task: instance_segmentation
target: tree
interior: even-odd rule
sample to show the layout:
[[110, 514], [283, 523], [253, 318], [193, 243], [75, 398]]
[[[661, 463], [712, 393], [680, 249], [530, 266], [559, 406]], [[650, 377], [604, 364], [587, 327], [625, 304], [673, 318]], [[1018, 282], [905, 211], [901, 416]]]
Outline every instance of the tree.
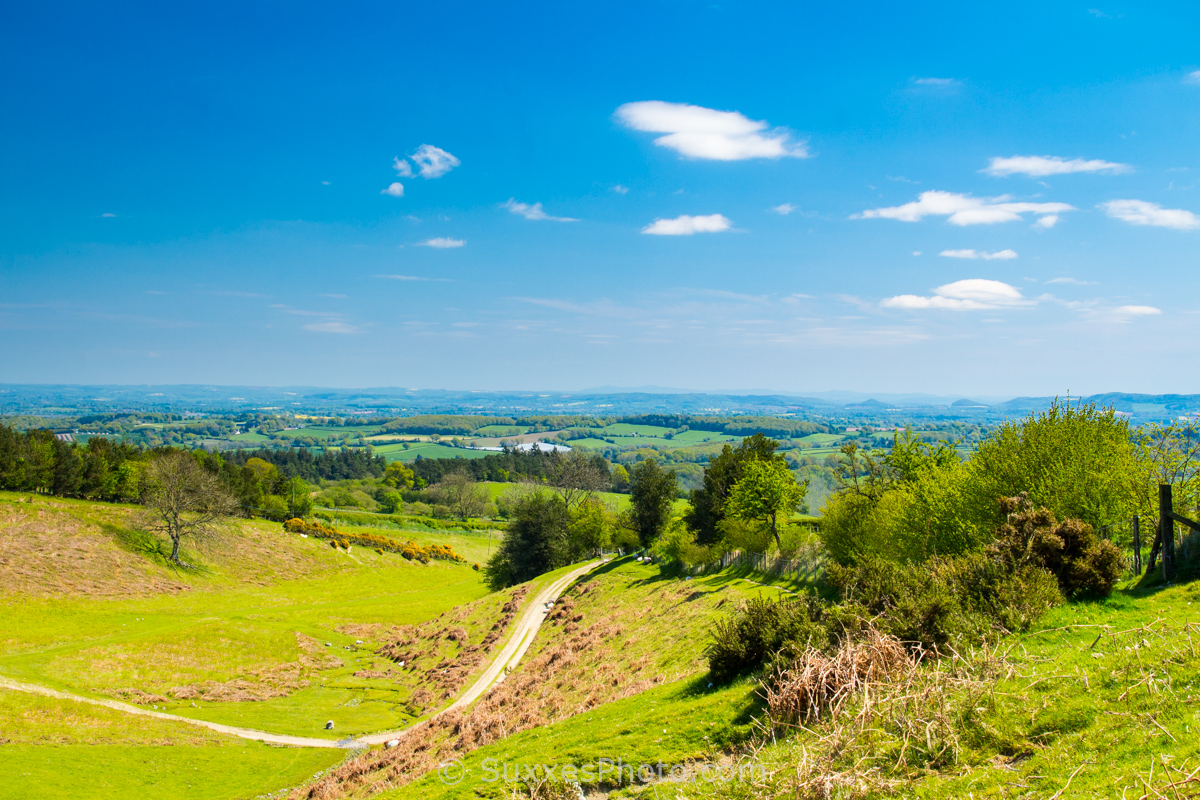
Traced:
[[146, 523], [148, 528], [166, 533], [172, 544], [171, 561], [182, 566], [188, 566], [179, 559], [179, 548], [183, 538], [202, 539], [212, 535], [216, 523], [222, 518], [233, 515], [237, 510], [236, 501], [216, 475], [200, 467], [189, 452], [171, 451], [156, 455], [149, 460], [142, 477], [143, 494], [142, 501], [146, 511]]
[[487, 507], [488, 497], [486, 490], [474, 481], [464, 472], [453, 472], [444, 476], [435, 488], [435, 494], [442, 503], [450, 508], [452, 512], [462, 520], [482, 514]]
[[628, 470], [622, 465], [618, 464], [613, 467], [612, 474], [612, 491], [620, 493], [626, 492], [628, 488], [630, 480]]
[[697, 543], [710, 544], [719, 541], [721, 537], [718, 525], [726, 516], [725, 508], [729, 493], [741, 477], [746, 463], [753, 460], [777, 460], [784, 464], [783, 456], [775, 454], [779, 442], [757, 433], [742, 440], [736, 449], [727, 443], [723, 448], [722, 452], [710, 460], [703, 474], [703, 488], [692, 490], [689, 508], [684, 517], [687, 524], [696, 534]]
[[[400, 461], [394, 461], [387, 466], [382, 480], [388, 485], [400, 489], [410, 488], [414, 486], [415, 476], [414, 471]], [[405, 449], [409, 449], [406, 443]]]
[[571, 562], [573, 556], [570, 539], [571, 516], [560, 496], [542, 490], [522, 495], [516, 502], [512, 511], [509, 529], [496, 552], [488, 562], [485, 572], [488, 582], [495, 590], [526, 581]]
[[555, 451], [552, 456], [554, 463], [550, 475], [552, 484], [561, 496], [569, 509], [573, 509], [579, 504], [592, 496], [594, 492], [604, 489], [610, 482], [606, 460], [601, 456], [590, 456], [581, 450], [572, 450], [565, 453]]
[[776, 460], [756, 460], [745, 463], [742, 477], [730, 493], [725, 512], [735, 518], [750, 521], [768, 522], [777, 546], [782, 549], [778, 528], [780, 516], [786, 522], [792, 512], [798, 508], [807, 492], [808, 482], [798, 484], [787, 465]]
[[662, 469], [652, 457], [634, 466], [631, 475], [631, 521], [643, 546], [648, 547], [661, 534], [670, 518], [674, 500], [678, 493], [676, 473]]
[[612, 543], [612, 514], [599, 499], [593, 496], [583, 499], [573, 512], [569, 531], [571, 551], [580, 555], [596, 554]]

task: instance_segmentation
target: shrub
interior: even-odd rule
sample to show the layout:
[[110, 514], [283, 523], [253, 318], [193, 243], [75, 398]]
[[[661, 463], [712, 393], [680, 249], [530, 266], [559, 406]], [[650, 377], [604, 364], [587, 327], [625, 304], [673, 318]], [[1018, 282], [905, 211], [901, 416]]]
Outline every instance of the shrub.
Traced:
[[739, 612], [715, 622], [705, 651], [713, 682], [728, 682], [738, 675], [759, 668], [775, 657], [789, 658], [808, 646], [822, 648], [828, 643], [828, 634], [822, 622], [824, 617], [823, 604], [814, 596], [806, 595], [800, 598], [771, 601], [759, 596], [751, 599]]
[[932, 558], [919, 565], [898, 563], [878, 558], [864, 559], [855, 567], [831, 566], [826, 574], [846, 604], [858, 605], [866, 618], [874, 618], [881, 631], [916, 646], [938, 652], [965, 641], [977, 641], [998, 630], [1024, 630], [1061, 598], [1054, 577], [1039, 567], [1028, 565], [1017, 568], [976, 553], [950, 558]]
[[994, 557], [1016, 568], [1031, 566], [1042, 567], [1054, 575], [1064, 596], [1109, 596], [1123, 569], [1121, 552], [1115, 545], [1096, 536], [1091, 526], [1076, 519], [1069, 519], [1059, 522], [1050, 510], [1044, 507], [1035, 509], [1027, 493], [1001, 500], [1000, 507], [1009, 519], [996, 530], [996, 540], [987, 548]]

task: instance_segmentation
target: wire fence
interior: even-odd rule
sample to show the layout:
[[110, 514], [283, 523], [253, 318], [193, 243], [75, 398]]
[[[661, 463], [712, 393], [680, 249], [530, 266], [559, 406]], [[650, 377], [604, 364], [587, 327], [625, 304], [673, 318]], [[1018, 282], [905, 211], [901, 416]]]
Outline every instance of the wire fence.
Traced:
[[704, 575], [732, 568], [743, 568], [774, 577], [782, 577], [797, 580], [812, 579], [819, 575], [825, 564], [826, 560], [820, 545], [812, 543], [791, 554], [770, 554], [736, 551], [725, 553], [721, 558], [710, 563], [685, 567], [685, 571], [691, 575]]
[[[1122, 551], [1125, 563], [1125, 574], [1129, 576], [1145, 573], [1150, 565], [1149, 560], [1158, 528], [1158, 518], [1146, 515], [1135, 515], [1129, 518], [1099, 528], [1096, 533], [1103, 539], [1110, 541]], [[1200, 534], [1179, 525], [1173, 525], [1176, 557], [1180, 562], [1190, 562], [1200, 556]], [[1161, 559], [1161, 548], [1157, 558]]]

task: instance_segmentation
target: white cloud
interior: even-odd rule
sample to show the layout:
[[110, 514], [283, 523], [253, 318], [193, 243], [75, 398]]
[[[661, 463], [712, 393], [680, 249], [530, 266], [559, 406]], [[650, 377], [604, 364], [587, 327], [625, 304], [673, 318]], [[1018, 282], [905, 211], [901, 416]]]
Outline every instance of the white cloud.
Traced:
[[1112, 174], [1130, 171], [1129, 165], [1095, 159], [1087, 160], [1077, 158], [1069, 160], [1053, 156], [1014, 156], [1007, 158], [993, 157], [988, 166], [981, 172], [998, 177], [1021, 174], [1033, 177], [1043, 177], [1063, 174], [1105, 172]]
[[398, 198], [404, 196], [404, 188], [402, 184], [398, 182], [393, 182], [388, 187], [381, 191], [381, 194]]
[[619, 184], [612, 187], [612, 190], [617, 193], [623, 195], [629, 193], [629, 188]]
[[1043, 229], [1049, 229], [1055, 226], [1060, 221], [1060, 217], [1056, 214], [1051, 214], [1039, 218], [1034, 225]]
[[440, 249], [455, 248], [462, 247], [466, 244], [465, 240], [456, 239], [447, 237], [436, 237], [418, 243], [419, 246], [426, 246]]
[[781, 129], [770, 129], [767, 122], [752, 120], [736, 111], [721, 111], [693, 105], [660, 101], [643, 101], [623, 104], [616, 111], [617, 118], [628, 127], [636, 130], [667, 134], [654, 139], [656, 145], [670, 148], [689, 158], [732, 161], [756, 158], [809, 157], [805, 142], [792, 142], [790, 133]]
[[722, 232], [730, 229], [732, 222], [721, 214], [714, 214], [701, 216], [682, 215], [673, 219], [657, 219], [642, 230], [642, 234], [661, 235], [691, 235], [696, 233], [713, 232]]
[[1034, 305], [1034, 301], [1024, 298], [1019, 289], [1003, 282], [985, 279], [965, 279], [935, 288], [932, 296], [901, 295], [885, 299], [879, 304], [884, 307], [912, 310], [925, 309], [937, 309], [967, 311]]
[[[440, 177], [461, 164], [459, 159], [443, 149], [427, 144], [422, 144], [410, 157], [413, 163], [417, 165], [420, 177], [427, 179], [432, 179]], [[401, 168], [398, 161], [396, 165], [398, 172]]]
[[394, 274], [382, 274], [374, 276], [375, 278], [411, 282], [409, 281], [430, 282], [450, 282], [450, 279], [440, 278], [434, 278]]
[[960, 80], [949, 78], [926, 77], [919, 78], [915, 77], [911, 79], [913, 84], [920, 86], [936, 87], [941, 88], [955, 88], [961, 85]]
[[794, 211], [798, 208], [789, 203], [783, 203], [783, 204], [773, 207], [769, 210], [781, 215], [787, 215]]
[[851, 218], [884, 218], [916, 223], [926, 216], [947, 216], [950, 223], [960, 226], [1018, 221], [1022, 219], [1021, 214], [1051, 215], [1076, 209], [1070, 205], [1062, 203], [1034, 203], [1008, 202], [1008, 196], [993, 198], [976, 198], [966, 195], [934, 190], [920, 193], [919, 200], [895, 207], [867, 210]]
[[1058, 277], [1046, 281], [1047, 284], [1087, 285], [1094, 285], [1096, 282], [1085, 281], [1069, 277]]
[[1197, 70], [1190, 73], [1185, 77], [1183, 83], [1191, 85], [1196, 85], [1200, 86], [1200, 70]]
[[531, 205], [516, 201], [512, 197], [499, 207], [507, 209], [512, 213], [520, 215], [530, 220], [538, 220], [566, 222], [579, 221], [578, 219], [572, 218], [551, 216], [545, 213], [540, 202]]
[[361, 332], [361, 328], [344, 322], [322, 322], [308, 324], [303, 326], [304, 330], [323, 333], [346, 334], [356, 334]]
[[103, 218], [115, 218], [117, 215], [114, 213], [109, 212], [105, 212], [100, 215], [102, 219]]
[[395, 156], [393, 166], [396, 171], [398, 176], [403, 177], [413, 177], [414, 174], [408, 161]]
[[977, 251], [973, 249], [959, 249], [957, 250], [945, 250], [939, 253], [940, 256], [946, 257], [968, 259], [997, 260], [1008, 260], [1018, 258], [1017, 252], [1011, 249], [1007, 249], [995, 252]]
[[1179, 209], [1165, 209], [1157, 204], [1145, 201], [1128, 199], [1110, 201], [1100, 204], [1109, 216], [1132, 224], [1164, 227], [1179, 230], [1187, 230], [1200, 228], [1200, 217], [1190, 211]]
[[1113, 311], [1116, 315], [1129, 317], [1138, 316], [1146, 316], [1161, 315], [1162, 311], [1155, 307], [1140, 305], [1128, 305], [1115, 308]]

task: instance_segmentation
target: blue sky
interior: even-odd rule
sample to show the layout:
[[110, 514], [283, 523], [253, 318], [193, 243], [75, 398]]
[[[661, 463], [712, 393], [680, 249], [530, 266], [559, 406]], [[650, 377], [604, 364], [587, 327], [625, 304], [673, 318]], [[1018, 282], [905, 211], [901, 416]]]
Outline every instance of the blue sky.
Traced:
[[0, 382], [199, 383], [501, 389], [658, 385], [712, 390], [861, 391], [1007, 395], [1113, 391], [1200, 392], [1195, 356], [1200, 338], [1200, 38], [1200, 7], [1190, 3], [858, 4], [619, 2], [603, 4], [236, 4], [6, 5], [0, 22]]

